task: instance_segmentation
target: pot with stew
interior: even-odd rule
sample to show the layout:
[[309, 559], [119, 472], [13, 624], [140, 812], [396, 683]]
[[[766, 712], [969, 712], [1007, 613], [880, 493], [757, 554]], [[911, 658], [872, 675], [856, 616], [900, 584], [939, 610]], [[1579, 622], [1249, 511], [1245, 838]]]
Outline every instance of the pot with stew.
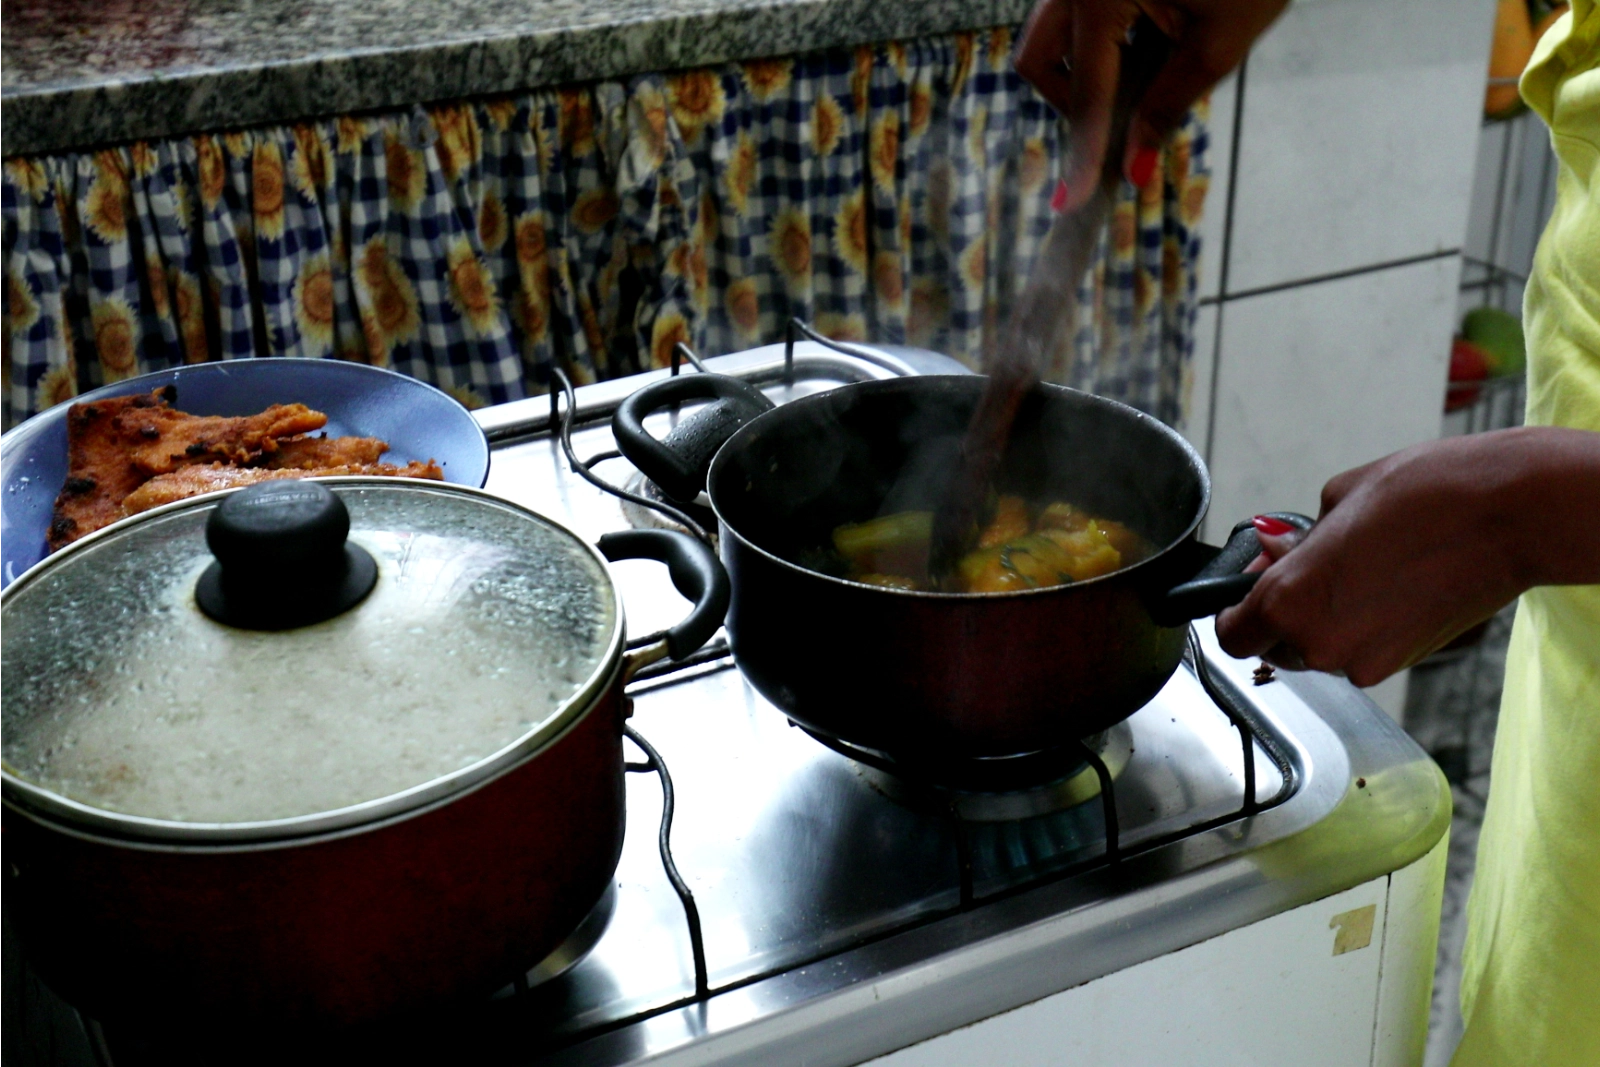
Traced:
[[[692, 652], [721, 625], [728, 583], [714, 556], [693, 539], [664, 531], [632, 531], [603, 538], [598, 551], [552, 520], [472, 488], [402, 479], [339, 478], [324, 482], [278, 481], [174, 503], [80, 540], [31, 570], [3, 592], [5, 902], [35, 968], [64, 995], [97, 1016], [154, 1025], [173, 1017], [315, 1025], [359, 1024], [494, 990], [562, 943], [600, 898], [612, 877], [623, 837], [622, 684], [644, 662]], [[631, 651], [607, 558], [662, 559], [694, 609], [677, 627]]]
[[[1122, 404], [1058, 386], [1036, 386], [1019, 410], [988, 517], [974, 549], [943, 584], [931, 585], [926, 574], [929, 530], [985, 379], [929, 376], [855, 384], [791, 402], [747, 420], [706, 465], [705, 489], [718, 519], [721, 557], [733, 584], [727, 631], [739, 667], [756, 688], [797, 723], [816, 733], [911, 764], [1024, 754], [1071, 743], [1125, 719], [1155, 695], [1182, 660], [1187, 622], [1242, 599], [1257, 576], [1239, 573], [1259, 551], [1253, 527], [1245, 521], [1221, 551], [1197, 541], [1211, 490], [1205, 464], [1171, 427]], [[665, 399], [683, 400], [682, 384], [669, 397], [642, 390], [619, 410], [614, 427], [624, 453], [652, 477], [674, 443], [645, 434], [642, 420]]]

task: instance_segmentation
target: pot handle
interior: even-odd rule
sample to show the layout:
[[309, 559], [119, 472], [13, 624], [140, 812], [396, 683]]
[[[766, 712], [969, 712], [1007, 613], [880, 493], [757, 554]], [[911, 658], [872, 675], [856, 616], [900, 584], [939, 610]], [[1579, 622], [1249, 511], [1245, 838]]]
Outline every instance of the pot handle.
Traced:
[[599, 549], [608, 560], [651, 559], [666, 563], [674, 588], [695, 603], [688, 615], [665, 633], [664, 638], [630, 653], [629, 672], [664, 657], [682, 659], [703, 646], [722, 624], [730, 599], [730, 581], [721, 563], [709, 548], [694, 538], [682, 533], [666, 530], [627, 530], [605, 534], [598, 542]]
[[[1152, 613], [1159, 625], [1176, 626], [1214, 614], [1243, 600], [1259, 580], [1259, 573], [1241, 573], [1260, 553], [1260, 544], [1252, 520], [1243, 520], [1234, 527], [1225, 546], [1218, 551], [1201, 544], [1202, 549], [1215, 551], [1215, 555], [1194, 576], [1169, 590], [1158, 601]], [[1274, 512], [1267, 514], [1308, 533], [1314, 525], [1314, 520], [1300, 513]]]
[[[612, 427], [619, 451], [637, 468], [676, 501], [690, 502], [703, 490], [711, 461], [723, 443], [745, 424], [776, 405], [752, 384], [726, 375], [701, 373], [667, 378], [637, 390], [624, 400], [613, 416]], [[691, 400], [713, 400], [717, 401], [677, 425], [665, 438], [657, 439], [644, 428], [644, 420], [652, 413]]]

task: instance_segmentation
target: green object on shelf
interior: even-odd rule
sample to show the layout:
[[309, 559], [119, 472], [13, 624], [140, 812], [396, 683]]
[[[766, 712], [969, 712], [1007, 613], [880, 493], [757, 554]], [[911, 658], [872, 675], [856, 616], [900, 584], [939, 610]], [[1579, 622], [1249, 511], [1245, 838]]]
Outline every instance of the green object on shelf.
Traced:
[[1490, 307], [1479, 307], [1468, 312], [1463, 321], [1461, 333], [1464, 338], [1481, 348], [1489, 358], [1489, 373], [1494, 376], [1508, 376], [1522, 373], [1526, 361], [1524, 336], [1520, 319], [1504, 311]]

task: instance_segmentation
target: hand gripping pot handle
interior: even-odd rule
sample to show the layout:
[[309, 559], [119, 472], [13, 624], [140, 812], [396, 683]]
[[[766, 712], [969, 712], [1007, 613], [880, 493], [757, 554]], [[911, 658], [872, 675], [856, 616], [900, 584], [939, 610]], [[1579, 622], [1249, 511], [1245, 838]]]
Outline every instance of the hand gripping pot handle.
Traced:
[[[1152, 612], [1157, 622], [1164, 626], [1174, 626], [1212, 615], [1243, 600], [1261, 577], [1259, 573], [1241, 573], [1260, 553], [1260, 543], [1252, 520], [1243, 520], [1234, 527], [1225, 546], [1191, 578], [1169, 590], [1156, 604]], [[1308, 533], [1314, 525], [1314, 520], [1302, 514], [1287, 512], [1275, 512], [1267, 514]]]
[[[674, 588], [695, 603], [689, 614], [665, 633], [664, 653], [674, 659], [682, 659], [704, 645], [722, 624], [730, 599], [730, 581], [724, 568], [711, 550], [694, 538], [680, 532], [664, 530], [627, 530], [606, 534], [597, 542], [601, 553], [613, 562], [625, 559], [651, 559], [666, 563]], [[648, 656], [636, 666], [661, 656]]]
[[[639, 389], [625, 399], [613, 416], [612, 431], [622, 454], [674, 500], [690, 502], [705, 488], [706, 475], [717, 450], [742, 426], [776, 405], [756, 387], [730, 376], [704, 373], [667, 378]], [[655, 412], [691, 400], [711, 400], [715, 402], [681, 422], [665, 438], [657, 439], [644, 428], [644, 420]]]

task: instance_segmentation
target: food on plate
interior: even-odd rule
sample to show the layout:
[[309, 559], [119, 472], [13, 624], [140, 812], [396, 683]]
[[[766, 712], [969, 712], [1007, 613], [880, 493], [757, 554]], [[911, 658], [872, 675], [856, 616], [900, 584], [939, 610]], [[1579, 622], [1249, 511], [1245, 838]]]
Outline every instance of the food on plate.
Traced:
[[315, 437], [308, 436], [279, 441], [276, 451], [264, 454], [260, 462], [261, 467], [277, 470], [298, 469], [305, 470], [340, 466], [376, 464], [389, 446], [378, 438], [351, 436], [332, 438], [323, 435]]
[[378, 438], [307, 436], [327, 424], [327, 416], [300, 403], [271, 405], [258, 414], [236, 417], [190, 415], [175, 408], [176, 388], [169, 386], [148, 393], [73, 404], [67, 413], [68, 473], [55, 503], [47, 540], [51, 552], [126, 516], [185, 497], [262, 480], [350, 474], [442, 478], [442, 471], [433, 460], [401, 466], [377, 462], [389, 446]]
[[442, 471], [436, 461], [425, 462], [414, 461], [403, 466], [379, 463], [358, 463], [312, 468], [234, 467], [219, 465], [191, 466], [153, 478], [128, 495], [121, 504], [124, 515], [131, 515], [196, 495], [253, 484], [261, 481], [350, 475], [406, 477], [442, 480]]
[[138, 416], [167, 402], [161, 390], [154, 393], [72, 405], [67, 416], [68, 448], [68, 474], [55, 503], [47, 541], [51, 552], [83, 535], [121, 518], [120, 502], [149, 477], [130, 463], [119, 426], [124, 415]]
[[[243, 417], [193, 416], [170, 407], [170, 399], [164, 398], [160, 404], [145, 406], [129, 406], [108, 419], [88, 419], [104, 430], [105, 435], [121, 444], [128, 460], [142, 472], [154, 476], [194, 463], [218, 462], [244, 464], [277, 450], [279, 441], [319, 429], [326, 424], [326, 416], [301, 404], [273, 405], [258, 414]], [[86, 413], [95, 412], [101, 405], [97, 402], [85, 405]]]
[[[960, 560], [955, 571], [955, 592], [997, 592], [1054, 586], [1098, 577], [1134, 563], [1152, 554], [1149, 542], [1124, 524], [1092, 515], [1068, 503], [1058, 501], [1036, 510], [1021, 496], [1001, 496], [990, 521], [980, 533], [978, 547]], [[868, 584], [897, 589], [928, 589], [927, 564], [933, 513], [912, 510], [883, 516], [865, 522], [841, 525], [832, 532], [833, 547], [845, 564], [847, 577]]]

